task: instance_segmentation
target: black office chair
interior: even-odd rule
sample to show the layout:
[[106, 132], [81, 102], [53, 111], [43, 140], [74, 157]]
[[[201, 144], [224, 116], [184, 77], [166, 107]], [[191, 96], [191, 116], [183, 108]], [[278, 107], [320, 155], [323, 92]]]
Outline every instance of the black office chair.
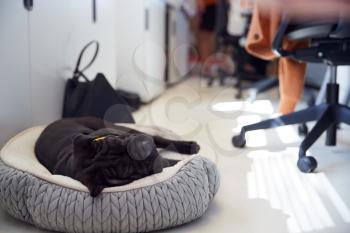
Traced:
[[[288, 16], [284, 16], [282, 22], [273, 42], [273, 48], [276, 54], [283, 57], [289, 57], [299, 61], [319, 63], [325, 63], [332, 69], [332, 77], [327, 87], [327, 98], [326, 103], [312, 107], [276, 118], [245, 126], [241, 130], [240, 134], [232, 138], [232, 142], [235, 147], [242, 148], [246, 145], [245, 134], [249, 131], [261, 129], [267, 129], [287, 125], [298, 124], [313, 121], [317, 121], [314, 127], [307, 135], [300, 146], [297, 165], [300, 171], [307, 173], [313, 172], [317, 168], [317, 163], [316, 159], [310, 156], [306, 156], [306, 152], [314, 143], [319, 138], [323, 132], [327, 131], [326, 140], [326, 145], [332, 146], [336, 145], [336, 139], [337, 125], [340, 123], [350, 124], [350, 107], [339, 104], [338, 99], [339, 86], [336, 79], [337, 65], [350, 65], [350, 24], [342, 18], [335, 22], [321, 22], [298, 25], [291, 25]], [[305, 48], [296, 49], [292, 51], [287, 51], [282, 48], [282, 42], [284, 38], [295, 40], [310, 39], [309, 47]]]

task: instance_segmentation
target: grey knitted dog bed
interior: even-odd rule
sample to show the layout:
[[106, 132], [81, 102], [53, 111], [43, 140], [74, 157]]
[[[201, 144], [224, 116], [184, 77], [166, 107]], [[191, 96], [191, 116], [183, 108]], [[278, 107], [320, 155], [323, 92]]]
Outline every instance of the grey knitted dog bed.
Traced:
[[[218, 172], [214, 163], [207, 159], [198, 155], [188, 156], [162, 151], [162, 156], [177, 157], [180, 161], [172, 167], [166, 168], [162, 172], [133, 182], [123, 186], [107, 188], [96, 198], [91, 198], [86, 187], [77, 181], [65, 176], [53, 175], [37, 161], [33, 150], [35, 142], [44, 126], [32, 128], [21, 133], [9, 141], [0, 152], [0, 206], [11, 215], [21, 220], [35, 225], [40, 228], [62, 232], [97, 232], [119, 232], [123, 233], [140, 232], [146, 232], [168, 228], [189, 222], [203, 215], [218, 189], [219, 185], [219, 179]], [[153, 128], [137, 127], [137, 129], [151, 134], [159, 134], [164, 136], [175, 137], [169, 131]]]

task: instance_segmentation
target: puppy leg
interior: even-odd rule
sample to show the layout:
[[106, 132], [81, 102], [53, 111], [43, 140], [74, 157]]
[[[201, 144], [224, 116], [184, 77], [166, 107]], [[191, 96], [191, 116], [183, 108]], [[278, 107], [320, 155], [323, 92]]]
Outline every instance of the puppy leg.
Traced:
[[159, 136], [154, 136], [153, 139], [157, 147], [165, 149], [183, 154], [188, 154], [190, 155], [198, 153], [200, 149], [200, 147], [196, 142], [192, 141], [179, 141], [167, 139]]

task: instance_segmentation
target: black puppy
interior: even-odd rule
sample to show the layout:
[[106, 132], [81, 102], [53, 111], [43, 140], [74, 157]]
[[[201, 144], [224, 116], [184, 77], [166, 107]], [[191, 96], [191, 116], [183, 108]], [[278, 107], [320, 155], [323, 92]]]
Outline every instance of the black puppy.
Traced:
[[109, 123], [97, 118], [87, 117], [82, 118], [68, 118], [57, 121], [47, 126], [38, 139], [35, 146], [35, 152], [38, 159], [52, 174], [56, 174], [68, 176], [81, 182], [89, 189], [91, 196], [95, 197], [106, 187], [118, 186], [127, 184], [135, 180], [157, 173], [161, 172], [163, 168], [174, 165], [177, 161], [162, 158], [157, 151], [157, 147], [178, 152], [184, 154], [194, 154], [199, 151], [199, 147], [197, 143], [192, 141], [176, 141], [163, 138], [159, 136], [152, 136], [127, 127], [119, 126]]

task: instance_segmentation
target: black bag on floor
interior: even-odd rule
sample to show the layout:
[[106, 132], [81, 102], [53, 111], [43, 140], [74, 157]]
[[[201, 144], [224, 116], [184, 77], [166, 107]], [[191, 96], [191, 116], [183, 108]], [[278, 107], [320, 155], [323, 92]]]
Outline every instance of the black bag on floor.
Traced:
[[126, 91], [125, 90], [117, 89], [116, 92], [116, 94], [124, 100], [129, 107], [130, 107], [131, 111], [135, 111], [139, 109], [142, 103], [141, 102], [140, 96], [137, 94]]
[[[99, 50], [99, 45], [97, 41], [90, 41], [83, 49], [80, 54], [74, 71], [73, 78], [67, 80], [64, 96], [63, 117], [76, 117], [91, 116], [100, 118], [111, 122], [128, 123], [134, 123], [134, 120], [128, 107], [124, 100], [118, 96], [116, 92], [102, 73], [97, 74], [94, 80], [90, 81], [83, 73], [86, 69], [90, 67], [96, 58]], [[82, 69], [79, 68], [82, 57], [87, 48], [94, 44], [96, 45], [96, 51], [91, 61]]]

